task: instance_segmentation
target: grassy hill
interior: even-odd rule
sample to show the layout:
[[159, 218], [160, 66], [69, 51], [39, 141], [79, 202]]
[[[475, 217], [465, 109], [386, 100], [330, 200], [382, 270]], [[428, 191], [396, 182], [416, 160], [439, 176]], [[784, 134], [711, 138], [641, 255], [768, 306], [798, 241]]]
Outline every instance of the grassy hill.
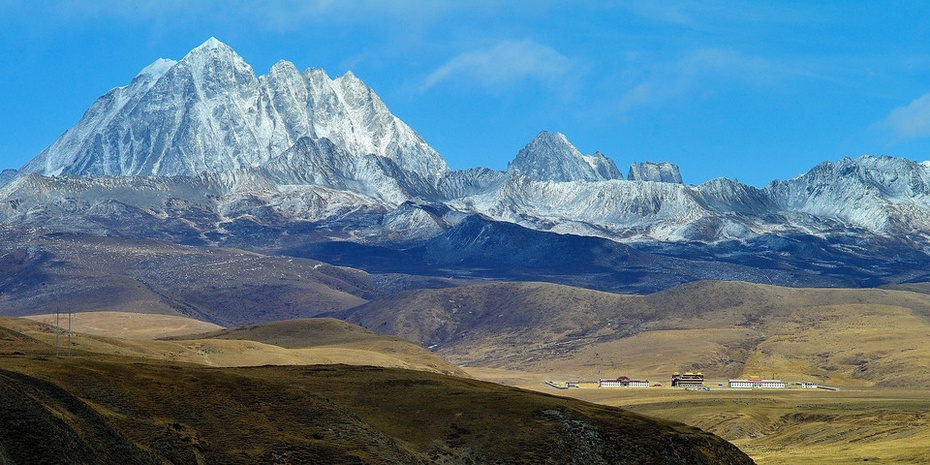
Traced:
[[[185, 336], [174, 336], [155, 340], [151, 338], [177, 333], [178, 325], [189, 328], [214, 326], [179, 317], [109, 313], [101, 314], [91, 313], [77, 314], [82, 323], [72, 325], [72, 329], [91, 329], [95, 334], [75, 332], [71, 337], [72, 351], [112, 356], [128, 356], [152, 360], [182, 362], [217, 367], [280, 365], [341, 364], [393, 367], [466, 376], [462, 370], [423, 348], [397, 337], [382, 336], [347, 323], [330, 319], [314, 319], [287, 321]], [[57, 342], [54, 327], [27, 319], [0, 317], [0, 327], [52, 347], [58, 344], [60, 354], [67, 354], [67, 337], [60, 335]], [[117, 328], [109, 329], [115, 322]], [[143, 335], [145, 339], [133, 337]]]
[[0, 463], [137, 464], [184, 463], [400, 464], [543, 463], [752, 464], [745, 454], [717, 437], [679, 423], [654, 420], [628, 411], [457, 377], [398, 369], [339, 365], [241, 368], [214, 368], [131, 357], [95, 354], [76, 349], [73, 357], [55, 357], [53, 346], [6, 323], [0, 329]]
[[467, 376], [461, 369], [429, 351], [400, 337], [384, 336], [343, 321], [330, 318], [315, 318], [282, 321], [220, 330], [199, 334], [172, 337], [167, 340], [200, 341], [206, 343], [217, 341], [252, 341], [286, 349], [305, 356], [304, 363], [315, 358], [324, 360], [328, 363], [346, 363], [356, 365], [372, 365], [438, 372], [458, 376]]
[[608, 405], [621, 406], [625, 409], [648, 415], [687, 423], [718, 435], [738, 446], [760, 465], [779, 465], [789, 463], [803, 463], [815, 465], [842, 465], [854, 463], [901, 464], [930, 464], [930, 399], [924, 389], [905, 390], [849, 389], [833, 392], [818, 390], [726, 390], [714, 389], [710, 392], [691, 392], [675, 389], [578, 389], [570, 391], [573, 397]]
[[930, 373], [930, 347], [925, 342], [930, 330], [930, 294], [905, 290], [883, 289], [799, 289], [735, 282], [704, 282], [686, 284], [645, 296], [612, 294], [544, 283], [494, 283], [448, 289], [412, 291], [373, 301], [335, 315], [383, 334], [396, 334], [431, 348], [456, 364], [546, 373], [570, 373], [584, 377], [624, 375], [664, 380], [674, 371], [703, 371], [709, 378], [723, 379], [753, 374], [847, 386], [918, 387]]
[[101, 311], [103, 312], [84, 312], [69, 314], [51, 314], [29, 315], [24, 318], [52, 326], [59, 325], [66, 330], [69, 325], [73, 332], [92, 335], [134, 339], [153, 339], [219, 330], [222, 326], [186, 317], [170, 315], [123, 312]]

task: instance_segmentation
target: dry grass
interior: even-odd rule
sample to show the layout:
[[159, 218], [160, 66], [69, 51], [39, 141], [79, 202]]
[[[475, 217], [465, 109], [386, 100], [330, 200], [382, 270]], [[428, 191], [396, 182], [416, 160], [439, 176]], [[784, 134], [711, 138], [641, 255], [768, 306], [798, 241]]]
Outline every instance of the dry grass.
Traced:
[[911, 387], [922, 385], [921, 381], [930, 377], [930, 346], [926, 343], [930, 330], [927, 318], [915, 314], [912, 309], [890, 305], [847, 304], [799, 309], [791, 315], [790, 322], [759, 344], [746, 362], [747, 371], [761, 373], [774, 372], [785, 378], [834, 380], [848, 386]]
[[714, 433], [738, 446], [760, 465], [776, 465], [791, 463], [834, 465], [856, 463], [900, 464], [930, 464], [930, 399], [923, 390], [871, 389], [855, 389], [835, 391], [791, 389], [787, 390], [731, 390], [712, 388], [710, 392], [687, 391], [669, 388], [627, 389], [620, 388], [556, 390], [542, 384], [551, 376], [495, 369], [469, 368], [467, 372], [476, 378], [572, 397], [601, 404], [616, 406], [650, 416], [682, 422]]
[[919, 387], [930, 375], [930, 348], [924, 343], [930, 332], [930, 294], [901, 290], [875, 289], [796, 289], [735, 282], [703, 282], [687, 284], [647, 296], [617, 295], [540, 283], [496, 283], [451, 289], [418, 291], [368, 303], [343, 314], [348, 320], [384, 333], [401, 335], [423, 345], [435, 345], [437, 352], [459, 365], [542, 373], [569, 373], [579, 377], [628, 375], [632, 377], [665, 380], [673, 371], [701, 371], [710, 377], [724, 379], [752, 375], [777, 376], [788, 381], [809, 381], [848, 387]]
[[781, 392], [764, 391], [744, 393], [721, 392], [701, 393], [683, 393], [663, 399], [644, 398], [601, 402], [610, 405], [619, 405], [644, 414], [681, 421], [717, 434], [737, 445], [761, 465], [791, 463], [830, 464], [844, 464], [860, 462], [892, 464], [930, 464], [930, 398], [920, 391], [847, 391], [831, 392], [798, 390]]
[[[54, 357], [46, 335], [29, 329], [43, 326], [27, 320], [0, 319], [0, 455], [5, 463], [134, 464], [184, 463], [315, 464], [462, 464], [485, 463], [534, 464], [546, 463], [749, 464], [750, 459], [725, 441], [684, 424], [651, 419], [618, 409], [457, 377], [399, 369], [337, 365], [237, 368], [217, 368], [124, 356], [103, 355], [77, 350], [73, 358]], [[140, 343], [170, 343], [166, 341], [136, 341]]]
[[[290, 348], [243, 337], [239, 339], [219, 339], [199, 336], [169, 340], [134, 339], [103, 336], [75, 332], [71, 338], [72, 350], [112, 356], [124, 356], [221, 367], [276, 365], [346, 364], [390, 367], [464, 375], [460, 369], [432, 353], [407, 341], [375, 334], [342, 322], [332, 323], [333, 319], [275, 323], [269, 331], [261, 325], [253, 326], [251, 331], [239, 330], [239, 335], [254, 332], [262, 333], [275, 343], [275, 330], [291, 331], [295, 328], [304, 330], [303, 335], [292, 332], [288, 336]], [[150, 315], [143, 318], [135, 318], [131, 315], [118, 315], [111, 324], [103, 323], [108, 315], [89, 315], [86, 320], [95, 328], [120, 327], [116, 332], [154, 337], [160, 337], [176, 332], [179, 326], [190, 327], [215, 328], [168, 316]], [[56, 336], [53, 327], [27, 319], [0, 317], [0, 326], [17, 332], [55, 348]], [[59, 335], [60, 354], [67, 354], [67, 338]], [[325, 339], [316, 336], [324, 328], [330, 328]]]
[[[180, 316], [108, 311], [110, 312], [85, 312], [71, 314], [71, 331], [92, 335], [120, 338], [139, 339], [153, 339], [218, 330], [223, 327], [214, 324]], [[67, 329], [69, 316], [65, 313], [57, 317], [53, 314], [25, 316], [27, 319], [54, 326], [57, 318], [61, 327]]]
[[557, 358], [540, 358], [525, 362], [525, 371], [571, 373], [576, 377], [584, 379], [596, 379], [625, 375], [637, 378], [643, 378], [665, 383], [671, 374], [676, 371], [699, 370], [712, 366], [718, 367], [714, 374], [719, 376], [738, 375], [744, 366], [737, 361], [741, 353], [739, 347], [759, 336], [754, 331], [743, 328], [727, 328], [723, 329], [692, 329], [647, 331], [625, 338], [583, 346], [569, 355]]

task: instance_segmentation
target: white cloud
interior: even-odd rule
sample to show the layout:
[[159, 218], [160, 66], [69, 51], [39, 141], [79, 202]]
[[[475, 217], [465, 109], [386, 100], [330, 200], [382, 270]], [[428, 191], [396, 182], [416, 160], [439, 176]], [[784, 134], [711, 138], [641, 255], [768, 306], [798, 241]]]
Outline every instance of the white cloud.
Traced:
[[451, 79], [473, 79], [483, 86], [493, 90], [512, 85], [525, 80], [536, 80], [544, 82], [554, 82], [565, 76], [570, 68], [571, 61], [551, 47], [531, 40], [508, 40], [486, 49], [465, 52], [453, 58], [435, 70], [427, 78], [423, 89], [427, 89], [443, 81]]
[[930, 136], [930, 92], [914, 100], [907, 105], [893, 109], [886, 118], [882, 121], [881, 126], [889, 128], [897, 134], [900, 138], [909, 139], [918, 138]]
[[[636, 80], [627, 83], [627, 90], [619, 100], [619, 109], [624, 113], [636, 107], [662, 104], [678, 98], [697, 95], [709, 95], [727, 90], [735, 84], [758, 88], [777, 88], [798, 79], [811, 79], [824, 80], [828, 78], [817, 71], [815, 63], [799, 60], [780, 60], [763, 57], [746, 55], [737, 51], [717, 48], [705, 48], [693, 51], [675, 60], [655, 63], [645, 63], [639, 68], [640, 74]], [[636, 68], [631, 63], [630, 68]]]

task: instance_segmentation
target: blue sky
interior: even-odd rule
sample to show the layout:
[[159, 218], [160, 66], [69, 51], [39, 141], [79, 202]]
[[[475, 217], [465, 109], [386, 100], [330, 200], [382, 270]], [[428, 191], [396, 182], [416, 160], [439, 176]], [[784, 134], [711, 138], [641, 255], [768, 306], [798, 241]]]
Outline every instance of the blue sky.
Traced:
[[425, 138], [455, 169], [482, 166], [501, 169], [541, 130], [563, 132], [583, 153], [601, 152], [612, 158], [624, 173], [632, 161], [669, 161], [680, 165], [685, 182], [696, 184], [721, 175], [757, 186], [801, 174], [822, 161], [866, 154], [901, 156], [921, 161], [930, 159], [930, 27], [930, 2], [786, 2], [514, 1], [376, 0], [240, 1], [234, 0], [82, 1], [0, 0], [0, 168], [18, 168], [75, 123], [95, 99], [111, 88], [127, 84], [137, 72], [160, 57], [178, 59], [213, 35], [233, 48], [261, 75], [282, 58], [301, 68], [323, 68], [333, 77], [351, 70], [379, 94], [391, 110]]

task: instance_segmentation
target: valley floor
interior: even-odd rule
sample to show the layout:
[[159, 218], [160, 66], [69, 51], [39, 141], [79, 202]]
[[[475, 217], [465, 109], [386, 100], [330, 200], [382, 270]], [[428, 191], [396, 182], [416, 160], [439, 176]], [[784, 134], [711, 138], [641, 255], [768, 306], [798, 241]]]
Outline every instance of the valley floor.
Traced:
[[477, 368], [467, 368], [468, 373], [476, 378], [622, 408], [654, 417], [678, 421], [712, 432], [738, 446], [760, 465], [772, 465], [788, 463], [823, 464], [875, 463], [882, 464], [930, 464], [930, 398], [925, 390], [849, 389], [834, 391], [790, 389], [748, 390], [712, 389], [708, 392], [668, 388], [613, 388], [557, 390], [545, 385], [545, 381], [559, 376]]

